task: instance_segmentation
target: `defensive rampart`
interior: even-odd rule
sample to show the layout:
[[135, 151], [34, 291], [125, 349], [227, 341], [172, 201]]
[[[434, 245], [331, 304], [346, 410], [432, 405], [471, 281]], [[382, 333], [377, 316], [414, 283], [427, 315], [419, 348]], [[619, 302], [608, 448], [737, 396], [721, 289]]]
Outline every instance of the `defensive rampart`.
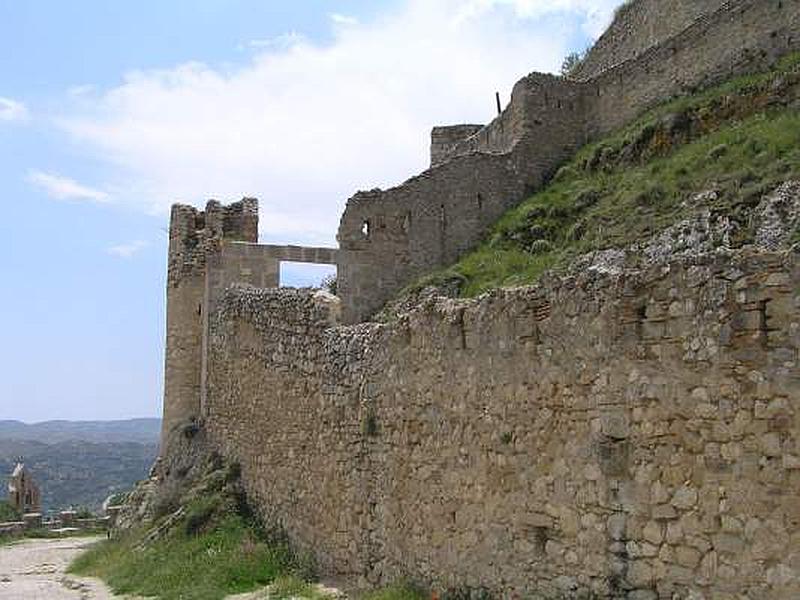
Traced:
[[[479, 242], [500, 215], [542, 185], [578, 147], [627, 123], [646, 110], [671, 97], [690, 92], [737, 74], [764, 68], [786, 53], [800, 49], [800, 0], [696, 0], [684, 18], [676, 16], [657, 26], [660, 7], [648, 21], [649, 32], [638, 41], [626, 38], [622, 31], [634, 26], [638, 19], [618, 20], [618, 27], [591, 58], [588, 78], [570, 80], [542, 74], [530, 74], [515, 85], [509, 106], [492, 123], [470, 135], [475, 126], [436, 128], [432, 134], [432, 168], [395, 188], [358, 193], [348, 201], [339, 229], [339, 289], [346, 321], [355, 323], [369, 317], [402, 288], [418, 278], [450, 263]], [[639, 1], [624, 9], [633, 16], [643, 14], [651, 3]], [[610, 39], [627, 39], [623, 54], [628, 60], [611, 60], [619, 44]]]
[[612, 23], [583, 58], [574, 76], [580, 79], [591, 79], [607, 69], [632, 59], [647, 50], [678, 34], [691, 25], [699, 18], [724, 6], [729, 0], [638, 0], [624, 3], [618, 8]]
[[211, 326], [206, 428], [224, 455], [240, 462], [250, 497], [269, 522], [282, 524], [297, 545], [316, 554], [324, 570], [362, 576], [374, 581], [410, 576], [448, 587], [488, 588], [500, 597], [591, 597], [688, 598], [691, 591], [722, 597], [795, 598], [800, 592], [800, 506], [800, 415], [793, 399], [800, 398], [800, 267], [795, 254], [704, 258], [619, 276], [586, 273], [533, 288], [503, 291], [471, 301], [432, 300], [389, 324], [331, 328], [326, 305], [303, 291], [229, 289]]

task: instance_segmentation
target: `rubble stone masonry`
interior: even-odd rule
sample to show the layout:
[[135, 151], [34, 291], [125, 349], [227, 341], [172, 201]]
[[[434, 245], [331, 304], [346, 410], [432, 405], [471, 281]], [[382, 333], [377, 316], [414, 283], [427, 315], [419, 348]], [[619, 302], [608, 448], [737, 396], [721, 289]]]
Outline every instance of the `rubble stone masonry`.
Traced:
[[[269, 524], [282, 526], [299, 549], [315, 554], [322, 570], [382, 583], [409, 576], [440, 589], [487, 590], [501, 598], [792, 599], [800, 597], [800, 264], [786, 237], [798, 226], [785, 212], [768, 210], [758, 249], [707, 248], [709, 225], [672, 228], [691, 242], [685, 255], [659, 238], [643, 251], [651, 262], [613, 266], [614, 248], [533, 287], [492, 292], [471, 301], [428, 297], [384, 323], [365, 322], [405, 285], [460, 258], [505, 211], [545, 184], [551, 174], [582, 145], [627, 123], [659, 102], [771, 64], [800, 47], [800, 0], [638, 0], [626, 6], [573, 79], [533, 73], [516, 84], [509, 106], [491, 124], [434, 128], [430, 169], [393, 189], [360, 192], [349, 200], [340, 223], [338, 249], [257, 245], [257, 203], [250, 199], [225, 207], [210, 201], [204, 213], [187, 206], [173, 206], [170, 234], [164, 412], [164, 437], [190, 422], [229, 460], [240, 462], [249, 499]], [[337, 264], [339, 299], [322, 292], [277, 289], [281, 259]], [[763, 205], [798, 197], [794, 183]]]
[[448, 587], [486, 588], [501, 597], [584, 598], [795, 598], [800, 596], [800, 269], [796, 254], [744, 254], [705, 255], [615, 275], [591, 270], [529, 288], [497, 291], [474, 300], [430, 299], [389, 323], [333, 327], [329, 297], [301, 291], [233, 287], [226, 292], [210, 328], [208, 390], [204, 418], [210, 437], [227, 458], [239, 460], [250, 497], [268, 522], [282, 524], [296, 545], [315, 554], [324, 570], [385, 582], [404, 575]]

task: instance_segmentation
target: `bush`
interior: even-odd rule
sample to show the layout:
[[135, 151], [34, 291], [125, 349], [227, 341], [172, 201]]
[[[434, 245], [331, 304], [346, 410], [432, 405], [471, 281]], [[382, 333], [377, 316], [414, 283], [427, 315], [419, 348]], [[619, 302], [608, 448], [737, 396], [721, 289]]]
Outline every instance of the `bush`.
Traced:
[[452, 588], [446, 591], [442, 596], [442, 600], [492, 600], [494, 597], [489, 590], [482, 588], [458, 587], [460, 588]]
[[118, 506], [124, 504], [127, 500], [130, 494], [130, 491], [126, 492], [119, 492], [114, 494], [109, 497], [108, 502], [108, 506]]
[[21, 515], [8, 501], [2, 500], [4, 501], [0, 501], [0, 522], [18, 521], [21, 519]]
[[199, 498], [190, 504], [187, 508], [184, 527], [186, 535], [191, 536], [200, 533], [203, 528], [211, 522], [214, 515], [220, 508], [223, 500], [217, 495], [206, 496]]
[[320, 287], [321, 289], [325, 290], [334, 295], [337, 295], [338, 288], [337, 279], [337, 275], [333, 274], [324, 277], [321, 282]]
[[586, 52], [570, 52], [563, 60], [560, 71], [562, 76], [567, 77], [574, 75], [582, 64], [585, 57]]
[[76, 512], [76, 519], [91, 519], [95, 517], [95, 516], [89, 508], [85, 507], [80, 507]]

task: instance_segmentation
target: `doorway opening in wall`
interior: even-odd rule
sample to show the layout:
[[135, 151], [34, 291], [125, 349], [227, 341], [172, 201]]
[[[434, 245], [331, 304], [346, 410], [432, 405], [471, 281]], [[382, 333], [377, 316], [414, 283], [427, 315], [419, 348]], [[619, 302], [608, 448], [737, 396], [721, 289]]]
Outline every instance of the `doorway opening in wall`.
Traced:
[[280, 274], [279, 279], [281, 287], [302, 288], [306, 287], [321, 288], [330, 292], [336, 294], [336, 281], [337, 269], [335, 265], [298, 262], [280, 261]]

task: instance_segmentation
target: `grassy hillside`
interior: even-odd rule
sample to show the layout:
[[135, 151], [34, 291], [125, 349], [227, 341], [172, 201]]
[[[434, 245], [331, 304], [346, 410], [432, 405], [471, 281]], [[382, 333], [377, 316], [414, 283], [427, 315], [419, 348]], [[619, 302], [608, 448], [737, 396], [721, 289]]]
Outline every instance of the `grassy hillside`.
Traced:
[[[228, 595], [251, 591], [269, 585], [269, 598], [280, 600], [295, 598], [321, 600], [333, 597], [327, 590], [314, 583], [315, 571], [313, 557], [294, 552], [285, 535], [278, 531], [266, 531], [249, 509], [243, 495], [238, 467], [225, 464], [213, 454], [199, 471], [203, 474], [181, 491], [171, 490], [150, 498], [156, 511], [153, 521], [141, 523], [136, 529], [115, 532], [114, 539], [101, 541], [78, 558], [70, 567], [70, 572], [103, 578], [116, 593], [159, 598], [163, 600], [220, 600]], [[399, 585], [364, 596], [361, 600], [422, 600], [426, 597], [408, 585]]]
[[734, 245], [749, 243], [753, 236], [749, 213], [766, 193], [782, 181], [800, 178], [800, 112], [798, 106], [800, 75], [800, 54], [786, 58], [770, 72], [738, 78], [701, 94], [670, 102], [606, 139], [583, 148], [571, 162], [560, 169], [549, 186], [506, 214], [494, 227], [485, 242], [453, 266], [424, 279], [410, 288], [411, 292], [427, 285], [455, 287], [461, 296], [473, 296], [491, 288], [530, 284], [548, 269], [564, 267], [581, 254], [595, 250], [624, 246], [648, 237], [694, 212], [690, 199], [699, 192], [715, 189], [717, 198], [709, 205], [712, 211], [728, 215], [739, 226]]

